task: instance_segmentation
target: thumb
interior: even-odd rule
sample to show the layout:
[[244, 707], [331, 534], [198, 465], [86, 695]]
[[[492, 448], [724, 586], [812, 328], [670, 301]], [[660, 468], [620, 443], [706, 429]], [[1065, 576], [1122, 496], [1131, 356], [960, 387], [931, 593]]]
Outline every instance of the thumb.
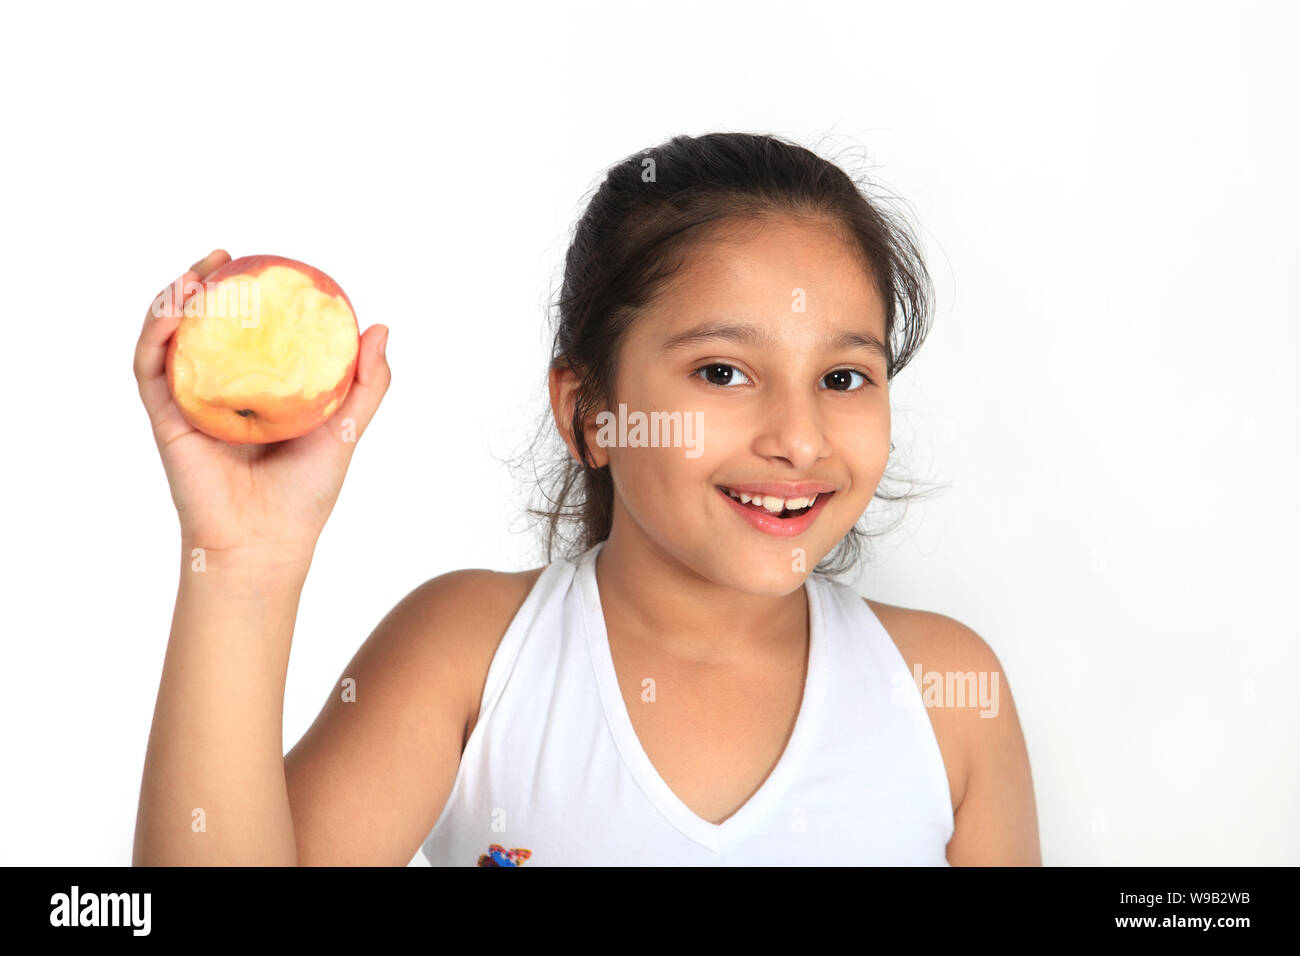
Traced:
[[356, 377], [343, 403], [330, 420], [331, 426], [340, 426], [348, 419], [352, 419], [355, 435], [358, 440], [367, 428], [391, 382], [391, 371], [385, 355], [385, 350], [389, 332], [388, 327], [381, 325], [371, 325], [362, 336], [359, 350]]

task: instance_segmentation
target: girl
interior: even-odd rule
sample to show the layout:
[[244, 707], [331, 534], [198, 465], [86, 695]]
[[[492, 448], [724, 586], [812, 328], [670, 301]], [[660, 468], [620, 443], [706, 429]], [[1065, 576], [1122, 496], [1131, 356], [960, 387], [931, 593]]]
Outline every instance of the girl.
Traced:
[[[952, 618], [865, 600], [829, 574], [853, 563], [861, 534], [855, 526], [876, 493], [891, 450], [889, 384], [925, 338], [930, 279], [907, 229], [881, 211], [840, 169], [799, 146], [767, 135], [680, 137], [614, 165], [587, 207], [568, 250], [549, 383], [553, 422], [569, 451], [556, 474], [545, 567], [514, 574], [469, 569], [437, 576], [413, 590], [379, 624], [348, 667], [357, 699], [334, 691], [314, 724], [286, 756], [280, 739], [287, 663], [300, 589], [354, 449], [331, 423], [301, 438], [269, 446], [230, 446], [191, 429], [171, 400], [163, 375], [164, 352], [180, 311], [145, 319], [134, 367], [181, 522], [181, 579], [144, 772], [134, 849], [136, 864], [407, 864], [420, 848], [433, 865], [1040, 864], [1036, 814], [1025, 743], [998, 659], [980, 637]], [[352, 417], [362, 435], [389, 385], [385, 326], [365, 331], [355, 384], [334, 420]], [[217, 249], [182, 278], [200, 280], [230, 257]], [[552, 558], [566, 521], [578, 527], [563, 557]], [[205, 549], [204, 573], [191, 571], [191, 548]], [[204, 808], [206, 831], [193, 832], [193, 808]]]

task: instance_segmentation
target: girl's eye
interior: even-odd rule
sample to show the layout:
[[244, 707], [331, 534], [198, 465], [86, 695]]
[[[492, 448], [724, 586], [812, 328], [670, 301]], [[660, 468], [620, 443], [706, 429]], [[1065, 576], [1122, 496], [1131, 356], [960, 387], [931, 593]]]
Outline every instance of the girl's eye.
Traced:
[[[696, 370], [694, 374], [705, 373], [704, 377], [709, 383], [719, 387], [727, 387], [734, 383], [737, 376], [747, 382], [747, 377], [738, 369], [730, 365], [719, 363], [712, 363]], [[719, 373], [720, 381], [714, 381], [709, 378], [709, 372]]]
[[[702, 375], [709, 384], [725, 388], [738, 383], [737, 377], [745, 382], [749, 381], [746, 375], [734, 366], [723, 363], [712, 363], [695, 370], [694, 375]], [[830, 390], [847, 391], [856, 391], [872, 383], [870, 378], [856, 369], [842, 368], [827, 374], [823, 380], [834, 380], [835, 384], [830, 386]], [[855, 375], [862, 379], [863, 385], [853, 386], [851, 378]], [[719, 380], [711, 379], [710, 374], [715, 374]]]
[[[839, 385], [832, 386], [832, 390], [849, 391], [854, 391], [871, 384], [871, 380], [863, 373], [855, 369], [843, 368], [834, 371], [825, 376], [824, 381], [833, 379], [838, 383], [844, 383], [844, 388]], [[860, 377], [864, 384], [855, 388], [850, 386], [851, 381], [849, 377], [855, 375]]]

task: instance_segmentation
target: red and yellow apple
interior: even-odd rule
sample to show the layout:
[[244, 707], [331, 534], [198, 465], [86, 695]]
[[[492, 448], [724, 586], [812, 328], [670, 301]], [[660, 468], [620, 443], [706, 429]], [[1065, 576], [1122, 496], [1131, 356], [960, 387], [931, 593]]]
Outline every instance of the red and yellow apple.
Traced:
[[172, 394], [185, 419], [207, 435], [232, 443], [271, 443], [299, 437], [317, 428], [338, 409], [351, 387], [359, 354], [359, 327], [350, 300], [334, 280], [314, 267], [280, 256], [256, 255], [235, 259], [213, 271], [188, 301], [166, 352], [166, 376]]

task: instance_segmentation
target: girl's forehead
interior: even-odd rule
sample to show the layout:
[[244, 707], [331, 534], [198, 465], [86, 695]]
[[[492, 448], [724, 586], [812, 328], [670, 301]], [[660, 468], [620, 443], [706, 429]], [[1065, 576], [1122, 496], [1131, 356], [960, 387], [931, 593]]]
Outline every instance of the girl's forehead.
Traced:
[[805, 257], [787, 248], [755, 250], [713, 248], [693, 257], [674, 278], [664, 284], [642, 312], [641, 335], [668, 341], [703, 323], [735, 325], [766, 326], [779, 333], [797, 325], [846, 324], [884, 335], [885, 305], [867, 263], [847, 250], [837, 255], [831, 244]]
[[679, 270], [663, 285], [657, 299], [679, 307], [692, 301], [708, 303], [715, 298], [742, 296], [756, 304], [763, 302], [790, 306], [797, 288], [826, 300], [856, 297], [867, 302], [879, 298], [870, 264], [853, 243], [825, 225], [781, 222], [769, 224], [761, 231], [722, 232], [706, 236], [685, 249]]

